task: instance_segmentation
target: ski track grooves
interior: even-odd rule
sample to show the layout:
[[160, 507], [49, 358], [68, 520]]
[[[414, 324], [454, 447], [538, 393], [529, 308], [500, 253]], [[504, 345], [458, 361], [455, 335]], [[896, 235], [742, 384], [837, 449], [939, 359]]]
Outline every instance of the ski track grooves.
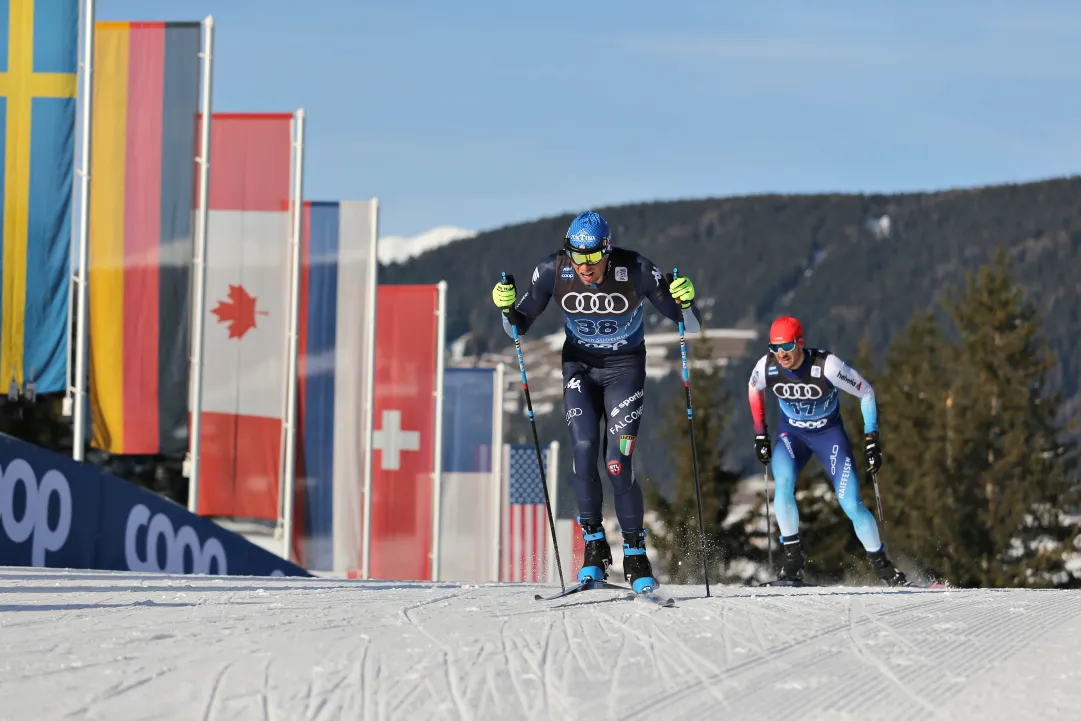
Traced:
[[672, 587], [679, 606], [664, 609], [612, 591], [590, 591], [560, 603], [535, 602], [532, 594], [552, 590], [536, 584], [444, 584], [193, 577], [133, 583], [130, 577], [37, 569], [4, 578], [5, 610], [0, 612], [0, 718], [140, 718], [260, 721], [349, 719], [459, 721], [629, 718], [633, 716], [761, 721], [834, 718], [978, 721], [975, 710], [1004, 718], [1069, 718], [1081, 699], [1081, 591], [875, 589], [871, 588], [755, 589], [721, 586], [707, 599], [698, 587]]

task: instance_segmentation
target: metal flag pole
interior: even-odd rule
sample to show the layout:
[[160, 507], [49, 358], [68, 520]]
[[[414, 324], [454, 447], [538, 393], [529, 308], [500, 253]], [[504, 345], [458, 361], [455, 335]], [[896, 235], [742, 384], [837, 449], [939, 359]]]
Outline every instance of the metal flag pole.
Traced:
[[297, 375], [300, 283], [301, 279], [301, 259], [303, 204], [303, 160], [305, 132], [305, 112], [303, 108], [296, 110], [295, 165], [291, 243], [292, 256], [286, 387], [286, 410], [285, 423], [286, 431], [284, 455], [283, 512], [283, 559], [292, 560], [292, 536], [294, 499], [297, 390]]
[[[534, 413], [531, 402], [520, 340], [516, 324], [511, 325], [519, 366], [521, 372], [523, 388], [528, 410], [540, 472], [545, 502], [553, 544], [555, 558], [560, 580], [561, 590], [566, 590], [556, 539], [556, 532], [552, 506], [550, 501], [543, 458], [539, 442]], [[504, 284], [514, 285], [513, 276], [509, 276], [503, 271], [502, 278]]]
[[432, 550], [431, 579], [434, 583], [439, 580], [441, 553], [442, 470], [442, 452], [444, 385], [445, 357], [444, 359], [445, 336], [446, 299], [447, 283], [442, 279], [437, 285], [438, 296], [437, 313], [437, 331], [435, 397], [435, 427], [433, 468], [432, 479], [433, 487], [432, 504], [433, 508], [432, 527]]
[[84, 19], [82, 96], [83, 100], [81, 122], [83, 137], [79, 175], [81, 200], [78, 222], [78, 268], [76, 336], [74, 389], [73, 460], [84, 461], [86, 428], [88, 329], [88, 243], [90, 208], [90, 171], [92, 138], [91, 133], [95, 15], [94, 0], [86, 0]]
[[206, 264], [208, 219], [208, 197], [211, 141], [213, 36], [214, 26], [213, 16], [207, 16], [204, 21], [204, 32], [202, 98], [202, 114], [200, 120], [201, 146], [197, 161], [199, 165], [199, 189], [195, 232], [194, 273], [191, 338], [192, 347], [190, 362], [189, 383], [191, 418], [188, 459], [189, 477], [188, 510], [197, 514], [199, 493], [203, 388], [203, 359], [205, 342]]
[[[710, 597], [710, 589], [708, 577], [708, 570], [706, 540], [704, 530], [702, 498], [697, 458], [696, 446], [693, 422], [693, 409], [691, 399], [687, 354], [685, 336], [685, 325], [681, 309], [681, 318], [678, 325], [682, 363], [683, 377], [686, 394], [686, 401], [692, 459], [693, 478], [695, 484], [700, 534], [700, 550], [707, 597]], [[678, 279], [678, 269], [674, 269], [670, 280]]]

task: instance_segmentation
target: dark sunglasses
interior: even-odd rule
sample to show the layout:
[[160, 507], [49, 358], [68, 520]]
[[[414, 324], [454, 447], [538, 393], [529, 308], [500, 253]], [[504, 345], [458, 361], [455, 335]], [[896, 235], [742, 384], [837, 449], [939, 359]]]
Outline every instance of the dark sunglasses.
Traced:
[[792, 352], [797, 347], [798, 343], [794, 340], [789, 342], [776, 344], [772, 343], [769, 344], [769, 348], [773, 353], [784, 352]]

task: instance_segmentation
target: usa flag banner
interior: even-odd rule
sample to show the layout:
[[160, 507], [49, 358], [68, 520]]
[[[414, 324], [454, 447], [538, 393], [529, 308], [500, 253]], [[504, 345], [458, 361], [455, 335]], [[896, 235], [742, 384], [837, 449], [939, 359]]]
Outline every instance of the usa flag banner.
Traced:
[[[534, 444], [509, 444], [504, 446], [504, 480], [501, 555], [501, 582], [547, 582], [550, 577], [549, 567], [554, 569], [553, 554], [542, 480]], [[543, 454], [550, 499], [554, 507], [557, 502], [555, 491], [557, 484], [553, 474], [557, 464], [558, 443], [552, 443]]]

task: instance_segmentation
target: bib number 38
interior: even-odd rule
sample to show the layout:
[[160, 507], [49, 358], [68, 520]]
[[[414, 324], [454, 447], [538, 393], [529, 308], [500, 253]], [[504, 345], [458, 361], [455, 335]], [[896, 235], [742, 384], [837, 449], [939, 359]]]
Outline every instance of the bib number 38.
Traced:
[[588, 318], [577, 318], [575, 321], [579, 334], [584, 336], [607, 335], [612, 335], [618, 333], [619, 329], [619, 325], [617, 321], [611, 319], [607, 319], [598, 321]]

